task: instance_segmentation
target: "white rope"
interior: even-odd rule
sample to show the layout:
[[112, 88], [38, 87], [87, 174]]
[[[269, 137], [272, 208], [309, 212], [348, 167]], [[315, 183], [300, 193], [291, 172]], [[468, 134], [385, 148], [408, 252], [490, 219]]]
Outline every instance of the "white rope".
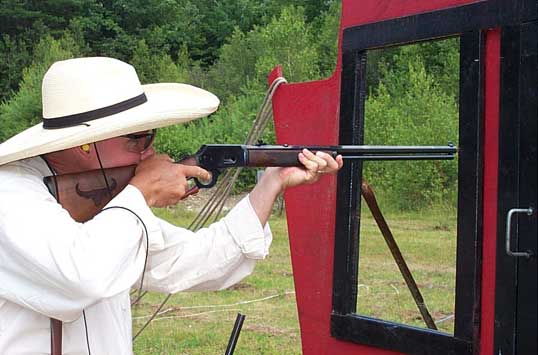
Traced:
[[198, 313], [185, 315], [175, 315], [163, 317], [155, 318], [154, 321], [165, 320], [165, 319], [184, 318], [188, 318], [195, 317], [208, 314], [222, 312], [229, 312], [233, 311], [240, 312], [240, 309], [226, 309], [224, 310], [216, 310]]
[[190, 306], [182, 307], [179, 309], [183, 310], [188, 309], [213, 308], [218, 308], [233, 307], [235, 306], [248, 304], [266, 301], [271, 299], [288, 295], [293, 294], [295, 294], [295, 291], [285, 291], [284, 293], [278, 294], [268, 296], [261, 298], [250, 300], [235, 302], [237, 303], [218, 305], [208, 305]]
[[[295, 291], [285, 291], [284, 293], [273, 295], [268, 296], [261, 298], [251, 300], [241, 301], [229, 304], [213, 305], [206, 305], [188, 306], [176, 308], [169, 308], [156, 314], [158, 316], [169, 313], [175, 311], [191, 310], [195, 309], [214, 308], [227, 308], [254, 303], [261, 302], [288, 295], [295, 294]], [[133, 320], [145, 319], [150, 317], [152, 315], [147, 315], [145, 316], [133, 317]], [[155, 319], [161, 319], [160, 317]]]
[[435, 321], [435, 324], [439, 324], [454, 318], [455, 317], [454, 314], [450, 314], [452, 315], [449, 315], [445, 317]]

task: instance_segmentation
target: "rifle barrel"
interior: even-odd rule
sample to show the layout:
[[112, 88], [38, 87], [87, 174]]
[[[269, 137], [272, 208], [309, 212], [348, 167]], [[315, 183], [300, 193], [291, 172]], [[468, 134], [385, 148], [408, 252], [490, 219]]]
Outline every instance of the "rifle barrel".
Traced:
[[335, 150], [340, 154], [344, 155], [361, 154], [389, 154], [393, 155], [400, 154], [454, 154], [457, 152], [457, 148], [451, 145], [443, 146], [387, 146], [365, 145], [356, 146], [350, 145], [348, 146], [335, 146]]
[[[331, 150], [341, 152], [351, 152], [362, 153], [373, 152], [377, 153], [386, 152], [414, 153], [425, 152], [448, 153], [456, 153], [458, 148], [450, 144], [449, 145], [435, 146], [400, 146], [378, 145], [298, 145], [238, 145], [241, 147], [251, 150], [279, 150], [283, 149], [288, 150], [299, 150], [303, 149], [316, 150]], [[237, 146], [232, 144], [207, 144], [206, 147], [212, 147], [223, 148]]]
[[257, 146], [243, 146], [250, 154], [258, 154], [263, 153], [272, 154], [285, 153], [287, 152], [296, 154], [305, 149], [315, 152], [322, 151], [329, 153], [335, 156], [340, 153], [344, 159], [359, 160], [449, 160], [454, 158], [457, 152], [457, 148], [452, 145], [440, 146], [390, 146], [368, 145], [349, 145], [327, 146], [311, 146], [269, 145], [261, 145]]
[[403, 155], [342, 155], [343, 159], [368, 160], [382, 161], [383, 160], [450, 160], [454, 158], [454, 154], [409, 154]]

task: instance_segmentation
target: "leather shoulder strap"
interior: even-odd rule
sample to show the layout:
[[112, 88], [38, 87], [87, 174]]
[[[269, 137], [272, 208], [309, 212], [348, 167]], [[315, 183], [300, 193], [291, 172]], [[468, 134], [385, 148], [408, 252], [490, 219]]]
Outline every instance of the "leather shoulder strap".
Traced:
[[51, 336], [51, 355], [61, 355], [62, 353], [62, 322], [59, 320], [51, 318], [50, 320]]

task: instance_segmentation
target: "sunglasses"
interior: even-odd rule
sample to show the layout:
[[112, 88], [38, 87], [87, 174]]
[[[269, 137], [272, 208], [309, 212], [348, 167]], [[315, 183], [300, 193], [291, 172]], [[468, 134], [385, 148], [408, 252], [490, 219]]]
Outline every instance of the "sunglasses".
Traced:
[[127, 146], [128, 151], [138, 153], [144, 153], [147, 149], [151, 147], [155, 139], [156, 133], [156, 128], [144, 133], [136, 133], [124, 135], [120, 136], [128, 139]]

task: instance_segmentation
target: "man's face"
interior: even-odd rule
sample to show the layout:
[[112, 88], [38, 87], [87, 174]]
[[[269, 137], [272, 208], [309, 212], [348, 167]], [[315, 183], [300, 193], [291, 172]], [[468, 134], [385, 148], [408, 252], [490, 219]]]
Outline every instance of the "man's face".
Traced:
[[96, 142], [88, 145], [89, 150], [85, 150], [80, 147], [76, 147], [57, 152], [50, 153], [46, 155], [47, 160], [51, 163], [55, 170], [60, 174], [79, 172], [98, 169], [102, 167], [107, 168], [117, 167], [137, 164], [142, 160], [154, 154], [154, 150], [152, 145], [155, 134], [155, 130], [151, 130], [127, 135]]
[[[154, 154], [154, 150], [152, 145], [155, 135], [155, 130], [151, 130], [127, 135], [109, 139], [90, 145], [90, 149], [97, 149], [102, 164], [104, 168], [123, 166], [137, 164], [142, 160]], [[97, 158], [97, 154], [93, 152], [94, 158], [93, 164], [97, 163], [96, 169], [100, 168], [99, 162]]]

